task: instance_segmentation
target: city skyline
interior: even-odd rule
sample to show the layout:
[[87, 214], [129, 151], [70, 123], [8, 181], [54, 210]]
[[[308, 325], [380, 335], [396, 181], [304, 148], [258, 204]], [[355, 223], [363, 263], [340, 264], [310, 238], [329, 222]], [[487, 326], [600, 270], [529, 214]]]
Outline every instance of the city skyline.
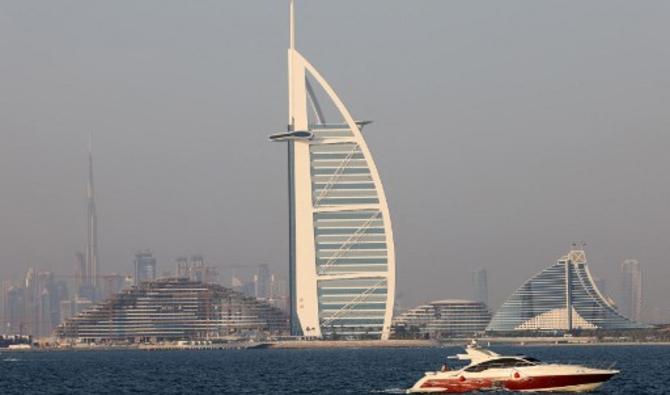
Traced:
[[[398, 284], [404, 305], [471, 294], [464, 280], [475, 267], [485, 266], [498, 281], [490, 289], [492, 309], [519, 285], [515, 278], [532, 276], [574, 239], [588, 240], [592, 269], [616, 289], [620, 262], [631, 255], [645, 264], [645, 297], [650, 305], [666, 308], [669, 253], [662, 240], [668, 232], [667, 190], [661, 170], [669, 166], [664, 156], [668, 120], [662, 109], [668, 59], [661, 46], [667, 10], [649, 5], [633, 10], [627, 4], [610, 5], [613, 14], [596, 32], [589, 23], [598, 5], [565, 6], [537, 5], [530, 11], [515, 7], [486, 11], [474, 5], [436, 3], [410, 10], [391, 3], [389, 12], [376, 13], [388, 3], [361, 4], [351, 30], [334, 34], [317, 28], [324, 15], [348, 16], [340, 5], [302, 3], [300, 25], [315, 35], [301, 37], [301, 49], [322, 67], [351, 109], [376, 121], [365, 129], [385, 182], [399, 246]], [[286, 92], [279, 64], [283, 64], [286, 23], [276, 17], [286, 13], [282, 1], [261, 11], [252, 5], [187, 5], [167, 7], [151, 17], [149, 5], [137, 6], [146, 11], [121, 17], [130, 28], [123, 32], [102, 17], [106, 14], [120, 15], [124, 5], [104, 5], [102, 10], [84, 6], [71, 16], [48, 5], [46, 14], [16, 3], [1, 13], [3, 36], [13, 38], [0, 44], [9, 58], [2, 82], [13, 95], [6, 96], [2, 176], [7, 181], [3, 217], [0, 277], [19, 279], [28, 266], [57, 273], [71, 272], [75, 252], [83, 250], [86, 225], [82, 192], [84, 150], [80, 150], [94, 124], [96, 143], [97, 210], [100, 216], [101, 261], [108, 272], [128, 272], [127, 265], [136, 250], [151, 245], [160, 261], [171, 261], [183, 251], [200, 251], [221, 265], [269, 263], [275, 273], [286, 266], [285, 175], [281, 150], [263, 145], [267, 133], [285, 120], [280, 104]], [[73, 35], [85, 23], [82, 13], [101, 23], [87, 38]], [[391, 29], [402, 21], [395, 13], [411, 20], [415, 28], [398, 34]], [[494, 27], [511, 55], [507, 57], [491, 44]], [[248, 66], [256, 75], [239, 86], [233, 79]], [[162, 38], [175, 21], [182, 21], [182, 36]], [[239, 31], [254, 31], [234, 40], [220, 40]], [[644, 23], [625, 17], [631, 12], [645, 14]], [[411, 54], [397, 57], [397, 42]], [[17, 21], [41, 28], [26, 32]], [[141, 56], [149, 46], [156, 62]], [[99, 59], [80, 54], [93, 48]], [[434, 52], [425, 44], [437, 35]], [[55, 23], [48, 15], [57, 15], [68, 23]], [[251, 30], [235, 20], [254, 21]], [[142, 29], [149, 19], [156, 33]], [[538, 30], [533, 39], [524, 35], [532, 28]], [[563, 33], [563, 20], [575, 28]], [[564, 190], [586, 192], [566, 196]], [[226, 56], [237, 52], [244, 61]], [[482, 30], [481, 20], [493, 22]], [[242, 92], [232, 101], [230, 91]], [[249, 248], [260, 239], [261, 248]]]
[[[48, 272], [27, 268], [21, 281], [2, 280], [0, 320], [0, 334], [21, 335], [31, 335], [38, 339], [51, 335], [56, 326], [96, 305], [90, 297], [91, 288], [82, 283], [82, 277], [75, 267], [74, 274]], [[146, 282], [157, 281], [186, 280], [206, 285], [217, 285], [251, 298], [257, 299], [279, 309], [289, 315], [287, 288], [282, 275], [270, 272], [267, 264], [258, 265], [256, 274], [252, 274], [253, 267], [237, 265], [236, 269], [245, 268], [247, 273], [233, 273], [230, 278], [219, 276], [218, 268], [207, 264], [203, 255], [192, 255], [190, 259], [180, 256], [173, 262], [160, 266], [150, 250], [141, 250], [135, 253], [135, 260], [128, 265], [135, 268], [136, 275], [112, 273], [101, 274], [100, 285], [97, 295], [97, 303], [107, 303], [124, 293], [142, 286]], [[83, 263], [83, 254], [79, 254]], [[160, 276], [157, 269], [162, 269]]]

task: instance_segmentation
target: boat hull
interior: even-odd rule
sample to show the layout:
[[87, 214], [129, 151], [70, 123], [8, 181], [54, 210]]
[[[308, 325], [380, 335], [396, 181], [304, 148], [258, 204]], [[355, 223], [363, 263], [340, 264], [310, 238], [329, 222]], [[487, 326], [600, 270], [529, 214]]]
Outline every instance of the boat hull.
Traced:
[[512, 391], [553, 392], [586, 392], [591, 391], [597, 388], [612, 377], [616, 373], [601, 373], [597, 374], [586, 374], [558, 376], [548, 376], [530, 377], [518, 380], [510, 380], [505, 383], [505, 388]]
[[557, 375], [515, 377], [493, 378], [470, 378], [463, 376], [448, 378], [424, 378], [407, 392], [409, 393], [465, 393], [474, 391], [503, 390], [526, 392], [584, 392], [593, 391], [617, 373], [609, 371], [608, 373]]

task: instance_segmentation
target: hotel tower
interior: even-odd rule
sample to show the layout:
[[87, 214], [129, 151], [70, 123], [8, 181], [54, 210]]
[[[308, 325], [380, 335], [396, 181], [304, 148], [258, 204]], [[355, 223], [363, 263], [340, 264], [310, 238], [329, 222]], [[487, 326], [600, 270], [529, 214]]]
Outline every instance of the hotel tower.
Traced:
[[[270, 140], [287, 142], [288, 147], [289, 215], [290, 311], [292, 335], [308, 338], [366, 338], [389, 339], [394, 302], [395, 280], [395, 258], [390, 216], [382, 184], [372, 156], [360, 130], [370, 121], [356, 121], [323, 76], [295, 48], [294, 0], [290, 1], [290, 27], [288, 57], [289, 106], [288, 131], [270, 135]], [[332, 115], [325, 112], [326, 106], [333, 108]]]

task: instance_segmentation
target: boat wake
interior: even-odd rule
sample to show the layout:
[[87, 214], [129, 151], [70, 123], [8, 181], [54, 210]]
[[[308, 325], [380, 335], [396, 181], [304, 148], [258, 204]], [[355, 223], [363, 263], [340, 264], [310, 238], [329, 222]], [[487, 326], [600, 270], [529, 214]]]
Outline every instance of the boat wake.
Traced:
[[390, 389], [375, 390], [371, 390], [370, 393], [376, 393], [395, 394], [404, 394], [406, 393], [406, 389], [400, 388], [388, 388]]

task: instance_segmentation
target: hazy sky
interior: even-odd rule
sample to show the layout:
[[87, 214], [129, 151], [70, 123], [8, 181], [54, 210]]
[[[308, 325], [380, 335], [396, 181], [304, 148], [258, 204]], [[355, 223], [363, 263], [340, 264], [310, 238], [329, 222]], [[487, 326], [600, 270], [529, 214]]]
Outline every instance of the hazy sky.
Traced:
[[[400, 304], [407, 306], [430, 299], [470, 296], [470, 271], [480, 267], [488, 269], [492, 302], [496, 306], [528, 277], [556, 260], [576, 240], [586, 240], [592, 270], [614, 291], [620, 263], [629, 256], [639, 259], [645, 272], [645, 292], [649, 304], [670, 309], [670, 177], [670, 44], [670, 2], [666, 1], [411, 1], [297, 1], [298, 47], [334, 87], [355, 118], [376, 121], [364, 131], [387, 191], [396, 241]], [[0, 0], [0, 279], [19, 279], [28, 266], [65, 274], [73, 271], [75, 251], [85, 248], [87, 135], [93, 132], [102, 270], [106, 272], [131, 272], [133, 251], [151, 247], [159, 261], [159, 271], [173, 269], [176, 256], [202, 252], [209, 263], [223, 266], [269, 263], [274, 271], [287, 271], [287, 199], [285, 146], [267, 142], [269, 133], [285, 129], [287, 108], [286, 87], [287, 1], [54, 1]]]

